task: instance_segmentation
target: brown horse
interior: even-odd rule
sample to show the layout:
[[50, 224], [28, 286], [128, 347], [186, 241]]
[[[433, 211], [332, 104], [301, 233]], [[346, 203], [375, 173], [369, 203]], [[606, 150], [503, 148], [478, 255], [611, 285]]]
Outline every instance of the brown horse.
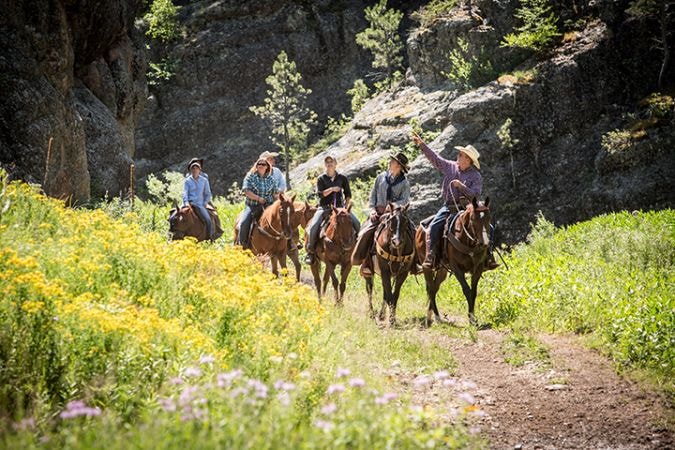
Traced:
[[[468, 303], [468, 309], [470, 322], [475, 325], [476, 321], [474, 311], [478, 282], [484, 270], [489, 244], [489, 229], [491, 217], [489, 207], [489, 196], [484, 203], [480, 203], [474, 198], [464, 211], [459, 213], [453, 228], [446, 233], [441, 241], [442, 250], [439, 254], [435, 269], [424, 269], [427, 294], [429, 303], [426, 320], [428, 326], [432, 323], [432, 312], [437, 322], [442, 322], [441, 318], [436, 305], [436, 295], [441, 284], [445, 279], [449, 271], [453, 273], [460, 283], [464, 295]], [[419, 262], [422, 263], [426, 249], [426, 230], [421, 224], [416, 231], [416, 245]], [[465, 273], [471, 273], [471, 287], [466, 280]]]
[[[374, 236], [376, 254], [372, 256], [374, 264], [375, 272], [380, 274], [383, 288], [383, 300], [379, 315], [379, 320], [383, 321], [385, 317], [385, 307], [389, 305], [389, 324], [394, 326], [396, 319], [396, 309], [401, 287], [407, 278], [412, 265], [415, 261], [415, 244], [414, 237], [411, 233], [410, 220], [406, 215], [409, 205], [403, 207], [394, 205], [390, 203], [381, 217]], [[375, 318], [372, 302], [373, 284], [373, 277], [365, 277], [369, 306], [370, 317]], [[392, 291], [392, 279], [395, 285]]]
[[[316, 247], [316, 257], [311, 265], [312, 272], [319, 299], [325, 294], [329, 278], [331, 279], [335, 292], [335, 301], [337, 305], [341, 305], [346, 286], [346, 281], [352, 267], [351, 256], [356, 240], [356, 234], [354, 230], [350, 212], [352, 204], [345, 208], [338, 208], [332, 207], [329, 223], [324, 236], [320, 237]], [[322, 260], [326, 265], [322, 284], [320, 274], [320, 264]], [[340, 273], [341, 277], [339, 285], [335, 272], [336, 265], [341, 265]]]
[[[192, 207], [188, 205], [181, 207], [176, 204], [169, 214], [169, 231], [173, 240], [180, 240], [187, 236], [191, 236], [196, 238], [198, 242], [209, 239], [208, 230], [205, 223], [201, 220]], [[214, 235], [214, 239], [219, 238], [223, 233], [220, 224], [220, 220], [215, 209], [208, 204], [207, 209], [213, 222], [215, 231]]]
[[[294, 198], [288, 198], [282, 193], [279, 198], [264, 210], [261, 217], [257, 222], [252, 224], [252, 230], [250, 240], [251, 250], [256, 256], [265, 255], [269, 256], [272, 266], [272, 272], [277, 276], [279, 275], [278, 264], [284, 269], [286, 269], [286, 257], [288, 250], [288, 243], [292, 238], [292, 230], [291, 219], [294, 213]], [[234, 241], [237, 242], [238, 228], [238, 222], [234, 231]]]
[[292, 240], [289, 241], [289, 246], [288, 255], [294, 265], [296, 276], [296, 281], [300, 282], [301, 265], [298, 252], [298, 247], [300, 240], [298, 227], [302, 227], [304, 231], [317, 209], [317, 207], [311, 205], [307, 201], [303, 202], [293, 202], [294, 210], [291, 219], [291, 226], [293, 234]]

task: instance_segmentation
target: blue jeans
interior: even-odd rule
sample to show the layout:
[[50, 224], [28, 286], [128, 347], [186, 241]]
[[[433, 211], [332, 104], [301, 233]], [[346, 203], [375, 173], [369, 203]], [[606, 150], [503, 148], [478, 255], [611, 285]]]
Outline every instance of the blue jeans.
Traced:
[[442, 235], [445, 223], [449, 216], [454, 215], [455, 207], [449, 208], [448, 206], [444, 206], [440, 208], [434, 217], [430, 225], [430, 229], [429, 238], [430, 248], [436, 248], [437, 245]]
[[[319, 207], [315, 213], [308, 226], [308, 230], [309, 236], [306, 248], [307, 252], [314, 252], [315, 247], [319, 237], [322, 222], [322, 218], [325, 212], [330, 210]], [[354, 230], [358, 234], [361, 225], [359, 221], [353, 213], [350, 213]]]
[[254, 215], [257, 219], [262, 215], [263, 207], [258, 205], [256, 206], [249, 206], [247, 205], [242, 215], [242, 219], [241, 219], [238, 237], [239, 239], [239, 244], [245, 247], [248, 247], [249, 243], [248, 241], [251, 227], [253, 221]]
[[202, 205], [192, 204], [191, 205], [193, 209], [199, 217], [205, 224], [207, 228], [208, 234], [210, 239], [213, 239], [215, 233], [214, 226], [209, 213], [206, 207]]

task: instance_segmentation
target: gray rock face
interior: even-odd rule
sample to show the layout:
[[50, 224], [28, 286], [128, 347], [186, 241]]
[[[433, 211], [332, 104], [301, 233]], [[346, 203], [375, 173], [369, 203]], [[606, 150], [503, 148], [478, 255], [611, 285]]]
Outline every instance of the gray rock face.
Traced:
[[[645, 25], [635, 21], [622, 22], [614, 29], [599, 21], [589, 24], [544, 61], [529, 60], [523, 68], [535, 67], [537, 75], [531, 83], [506, 76], [467, 93], [455, 91], [437, 75], [441, 68], [425, 62], [434, 59], [425, 55], [441, 52], [441, 45], [429, 47], [429, 42], [456, 42], [457, 38], [479, 32], [491, 18], [485, 11], [476, 10], [485, 20], [479, 23], [462, 12], [457, 17], [439, 21], [434, 29], [413, 33], [408, 41], [412, 75], [396, 92], [381, 95], [369, 101], [357, 116], [347, 134], [328, 149], [292, 172], [293, 178], [298, 182], [311, 178], [320, 171], [324, 154], [329, 152], [338, 156], [341, 171], [352, 177], [369, 176], [372, 171], [372, 162], [384, 157], [388, 150], [406, 145], [411, 128], [408, 117], [419, 117], [423, 129], [441, 132], [429, 145], [444, 157], [454, 159], [457, 153], [453, 146], [471, 143], [480, 151], [484, 183], [483, 196], [490, 196], [493, 221], [497, 224], [499, 241], [512, 242], [523, 240], [539, 211], [558, 224], [567, 224], [612, 210], [672, 207], [675, 203], [675, 160], [673, 153], [674, 126], [667, 126], [651, 133], [633, 149], [636, 157], [619, 158], [606, 152], [600, 144], [603, 133], [626, 125], [621, 114], [635, 109], [636, 102], [654, 90], [661, 58], [651, 47]], [[413, 162], [410, 174], [414, 214], [418, 219], [435, 212], [442, 204], [440, 193], [441, 176], [421, 155]], [[508, 117], [512, 120], [511, 135], [520, 142], [510, 151], [502, 147], [496, 133]], [[499, 55], [500, 49], [493, 47], [494, 60], [510, 61], [511, 55]]]
[[136, 136], [139, 176], [168, 169], [183, 170], [184, 163], [194, 156], [206, 157], [205, 164], [215, 193], [222, 193], [234, 182], [240, 182], [258, 154], [272, 146], [266, 124], [248, 110], [250, 106], [262, 104], [267, 88], [265, 81], [279, 52], [285, 50], [303, 77], [303, 85], [312, 89], [308, 105], [324, 119], [349, 110], [350, 100], [346, 93], [355, 79], [363, 77], [370, 65], [369, 57], [355, 45], [355, 34], [367, 26], [363, 17], [364, 2], [358, 0], [309, 2], [289, 0], [256, 0], [247, 2], [231, 1], [201, 1], [185, 5], [181, 11], [181, 23], [185, 30], [185, 38], [165, 47], [155, 47], [155, 59], [166, 57], [180, 61], [174, 77], [168, 82], [152, 88], [149, 104], [138, 126]]
[[134, 34], [133, 22], [140, 0], [124, 0], [101, 2], [83, 0], [73, 1], [6, 2], [0, 21], [0, 88], [3, 94], [0, 110], [0, 162], [15, 177], [43, 184], [45, 192], [56, 197], [69, 198], [76, 203], [88, 201], [91, 194], [100, 195], [107, 191], [114, 195], [130, 186], [128, 167], [134, 152], [134, 131], [136, 119], [145, 98], [145, 64], [142, 39]]

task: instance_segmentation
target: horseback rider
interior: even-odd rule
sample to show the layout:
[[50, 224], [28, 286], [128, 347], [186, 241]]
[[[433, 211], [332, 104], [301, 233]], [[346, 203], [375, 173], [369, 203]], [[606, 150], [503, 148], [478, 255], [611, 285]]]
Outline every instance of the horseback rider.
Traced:
[[184, 180], [183, 195], [183, 206], [190, 205], [206, 226], [208, 231], [209, 239], [214, 241], [215, 231], [215, 227], [206, 206], [211, 203], [212, 197], [208, 176], [202, 172], [204, 159], [194, 158], [188, 163], [188, 169], [189, 173]]
[[[406, 176], [409, 169], [407, 156], [400, 152], [390, 156], [388, 170], [381, 173], [377, 176], [370, 194], [369, 203], [370, 213], [362, 227], [354, 250], [352, 254], [352, 264], [361, 264], [360, 274], [366, 277], [372, 276], [373, 272], [371, 253], [374, 235], [381, 217], [389, 203], [399, 206], [404, 206], [410, 202], [410, 184]], [[414, 236], [414, 229], [410, 228], [411, 236]]]
[[[331, 211], [331, 206], [341, 208], [348, 204], [351, 199], [351, 192], [348, 179], [343, 175], [336, 171], [337, 163], [336, 159], [332, 155], [328, 155], [324, 158], [325, 172], [317, 179], [317, 193], [320, 197], [319, 206], [308, 226], [308, 237], [306, 246], [307, 256], [305, 261], [308, 265], [314, 263], [316, 245], [318, 241], [321, 227], [323, 219], [327, 212]], [[360, 223], [354, 214], [350, 212], [354, 229], [357, 234], [360, 228]]]
[[246, 249], [250, 248], [249, 236], [252, 223], [254, 218], [257, 220], [261, 217], [264, 208], [274, 202], [279, 192], [278, 186], [272, 175], [272, 167], [268, 161], [264, 158], [258, 158], [256, 162], [245, 177], [242, 186], [242, 190], [246, 198], [245, 203], [246, 206], [241, 216], [240, 227], [238, 236], [239, 244]]
[[280, 154], [277, 152], [264, 151], [264, 152], [260, 154], [259, 159], [265, 159], [269, 163], [272, 168], [272, 176], [277, 184], [278, 192], [282, 193], [286, 192], [287, 188], [285, 179], [284, 175], [280, 169], [275, 166], [276, 162], [276, 158]]
[[[418, 145], [424, 155], [432, 164], [438, 170], [444, 175], [442, 186], [442, 193], [445, 204], [438, 211], [429, 226], [430, 230], [427, 234], [425, 258], [422, 267], [426, 269], [433, 269], [439, 242], [446, 222], [450, 216], [454, 216], [466, 207], [472, 198], [480, 196], [482, 188], [482, 176], [480, 172], [479, 152], [471, 145], [454, 147], [459, 151], [456, 161], [449, 160], [441, 157], [429, 148], [417, 134], [413, 133], [412, 138], [414, 143]], [[498, 266], [490, 251], [486, 265], [486, 270], [492, 270]]]

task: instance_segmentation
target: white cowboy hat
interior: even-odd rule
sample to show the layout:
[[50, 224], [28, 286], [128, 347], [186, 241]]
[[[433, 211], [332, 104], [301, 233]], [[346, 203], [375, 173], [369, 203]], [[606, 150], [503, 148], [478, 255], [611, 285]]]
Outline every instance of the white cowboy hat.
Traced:
[[472, 161], [474, 166], [478, 169], [480, 169], [480, 165], [479, 160], [480, 155], [476, 148], [470, 144], [466, 146], [455, 146], [455, 148], [467, 155]]

